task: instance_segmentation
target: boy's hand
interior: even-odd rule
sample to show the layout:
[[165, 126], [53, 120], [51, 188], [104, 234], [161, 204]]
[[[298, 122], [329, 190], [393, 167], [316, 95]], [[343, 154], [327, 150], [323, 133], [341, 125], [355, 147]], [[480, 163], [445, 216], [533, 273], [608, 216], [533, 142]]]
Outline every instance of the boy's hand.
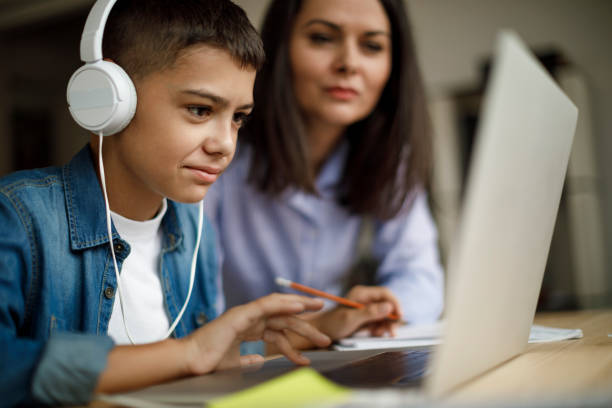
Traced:
[[293, 315], [301, 312], [318, 310], [324, 305], [321, 300], [302, 296], [273, 294], [243, 305], [232, 308], [218, 318], [193, 333], [184, 339], [186, 345], [189, 373], [202, 374], [218, 369], [250, 364], [264, 360], [260, 355], [239, 356], [239, 346], [242, 341], [263, 340], [274, 345], [276, 349], [296, 364], [308, 364], [309, 360], [296, 351], [287, 338], [287, 331], [304, 338], [318, 347], [328, 346], [331, 340], [306, 321]]

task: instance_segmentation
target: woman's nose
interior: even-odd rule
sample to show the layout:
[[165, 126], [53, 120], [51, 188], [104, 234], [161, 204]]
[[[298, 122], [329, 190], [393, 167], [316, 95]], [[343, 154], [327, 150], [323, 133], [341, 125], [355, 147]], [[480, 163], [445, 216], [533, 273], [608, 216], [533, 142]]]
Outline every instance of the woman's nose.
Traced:
[[334, 64], [334, 68], [336, 72], [347, 75], [355, 73], [358, 69], [359, 61], [359, 53], [357, 45], [352, 43], [351, 41], [346, 41], [337, 49], [338, 53]]

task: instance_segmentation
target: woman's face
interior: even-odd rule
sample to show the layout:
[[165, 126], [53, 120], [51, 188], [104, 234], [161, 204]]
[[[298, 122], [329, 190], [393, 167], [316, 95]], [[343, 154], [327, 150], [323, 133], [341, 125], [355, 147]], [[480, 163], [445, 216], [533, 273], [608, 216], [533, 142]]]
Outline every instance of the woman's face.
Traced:
[[362, 119], [371, 113], [376, 105], [390, 75], [392, 48], [390, 23], [382, 6], [378, 0], [305, 0], [295, 22], [289, 44], [290, 59], [293, 77], [293, 86], [297, 101], [307, 123], [320, 122], [330, 125], [347, 126]]

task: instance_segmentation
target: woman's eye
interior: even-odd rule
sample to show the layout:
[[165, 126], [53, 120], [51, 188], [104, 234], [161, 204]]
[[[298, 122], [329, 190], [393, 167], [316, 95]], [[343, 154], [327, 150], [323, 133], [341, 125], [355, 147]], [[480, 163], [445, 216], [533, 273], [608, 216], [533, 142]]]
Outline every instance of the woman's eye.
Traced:
[[208, 116], [211, 112], [211, 108], [206, 106], [188, 106], [187, 109], [191, 114], [200, 117], [204, 117]]
[[236, 123], [238, 127], [242, 127], [248, 120], [250, 117], [250, 115], [242, 112], [239, 112], [234, 114], [234, 118], [233, 119], [235, 123]]
[[367, 51], [377, 53], [375, 52], [379, 52], [383, 50], [383, 46], [380, 44], [376, 42], [374, 42], [368, 41], [363, 44], [363, 46]]
[[322, 44], [327, 43], [332, 41], [332, 37], [329, 35], [321, 33], [313, 33], [309, 35], [309, 37], [310, 41], [314, 44]]

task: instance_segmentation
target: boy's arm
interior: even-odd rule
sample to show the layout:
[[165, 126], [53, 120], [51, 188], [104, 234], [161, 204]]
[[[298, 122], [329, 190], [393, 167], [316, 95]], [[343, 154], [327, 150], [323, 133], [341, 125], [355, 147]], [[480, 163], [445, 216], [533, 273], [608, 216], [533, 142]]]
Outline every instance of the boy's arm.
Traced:
[[52, 334], [48, 341], [24, 337], [20, 332], [28, 313], [36, 313], [36, 306], [30, 306], [30, 310], [26, 310], [26, 301], [29, 292], [35, 292], [35, 278], [30, 275], [32, 268], [32, 245], [29, 240], [24, 223], [12, 202], [5, 194], [0, 194], [0, 377], [0, 393], [3, 405], [13, 406], [21, 403], [72, 404], [86, 403], [90, 399], [99, 374], [104, 368], [107, 353], [113, 345], [112, 339], [104, 336], [73, 334]]
[[180, 340], [174, 339], [167, 340], [155, 343], [132, 346], [118, 346], [112, 349], [108, 355], [106, 368], [100, 375], [95, 391], [97, 393], [120, 392], [143, 387], [186, 376], [192, 374], [185, 359], [185, 352]]
[[91, 400], [96, 384], [101, 373], [105, 369], [109, 352], [114, 347], [114, 343], [110, 337], [91, 334], [73, 333], [62, 332], [52, 335], [44, 345], [44, 350], [33, 375], [32, 386], [32, 396], [36, 402], [51, 405], [65, 405], [86, 404]]
[[47, 342], [18, 337], [4, 324], [0, 329], [0, 394], [2, 398], [0, 405], [13, 406], [24, 404], [40, 403], [52, 405], [68, 405], [86, 404], [91, 398], [98, 377], [106, 362], [106, 355], [113, 345], [112, 339], [104, 336], [69, 334], [53, 335]]
[[312, 325], [293, 314], [320, 309], [324, 305], [320, 300], [294, 295], [273, 294], [241, 306], [234, 307], [216, 319], [182, 339], [170, 339], [156, 343], [144, 345], [115, 347], [109, 354], [107, 367], [100, 376], [96, 391], [100, 393], [109, 393], [125, 391], [191, 375], [200, 375], [216, 370], [249, 364], [261, 360], [261, 356], [239, 356], [239, 344], [244, 341], [263, 340], [274, 345], [282, 353], [297, 364], [307, 364], [308, 360], [297, 352], [291, 345], [286, 336], [286, 331], [290, 331], [296, 335], [304, 337], [310, 342], [320, 347], [328, 346], [330, 339], [315, 329]]

